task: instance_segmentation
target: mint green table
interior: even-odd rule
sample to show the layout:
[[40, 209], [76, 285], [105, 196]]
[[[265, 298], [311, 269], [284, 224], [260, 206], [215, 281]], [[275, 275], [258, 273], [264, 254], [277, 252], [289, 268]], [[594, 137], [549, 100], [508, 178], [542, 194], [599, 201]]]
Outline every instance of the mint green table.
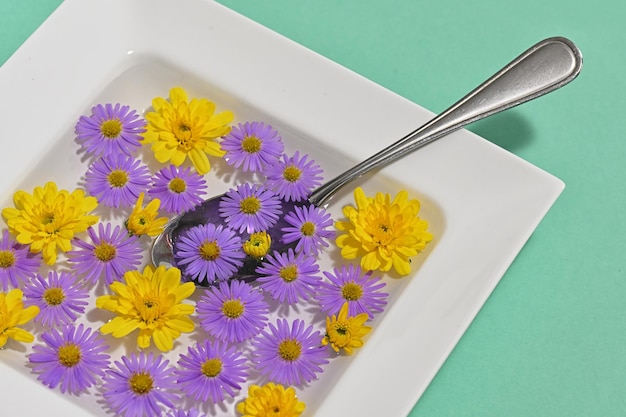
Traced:
[[[626, 416], [626, 168], [626, 83], [624, 73], [626, 66], [626, 4], [621, 0], [533, 0], [519, 1], [499, 0], [465, 1], [371, 0], [313, 1], [269, 0], [252, 2], [225, 0], [220, 2], [437, 113], [536, 41], [553, 35], [566, 36], [578, 44], [586, 60], [580, 77], [561, 91], [471, 126], [471, 130], [564, 180], [568, 187], [536, 231], [409, 416], [555, 417]], [[0, 1], [0, 64], [4, 62], [62, 1], [58, 0]], [[2, 138], [5, 147], [12, 138]]]

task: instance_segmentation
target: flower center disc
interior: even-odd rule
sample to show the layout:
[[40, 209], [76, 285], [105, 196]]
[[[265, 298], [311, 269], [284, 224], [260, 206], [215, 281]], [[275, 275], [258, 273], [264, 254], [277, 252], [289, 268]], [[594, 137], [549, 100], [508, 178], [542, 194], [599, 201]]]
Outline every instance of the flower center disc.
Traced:
[[295, 281], [298, 275], [298, 271], [296, 265], [288, 265], [280, 269], [279, 276], [286, 282], [290, 282]]
[[121, 170], [114, 170], [108, 175], [107, 179], [109, 183], [112, 187], [120, 188], [126, 185], [129, 179], [128, 175], [125, 171]]
[[212, 261], [216, 259], [220, 256], [220, 248], [215, 241], [210, 242], [206, 241], [200, 245], [199, 249], [199, 253], [201, 258], [208, 261]]
[[308, 236], [312, 236], [315, 232], [315, 225], [311, 222], [305, 222], [301, 227], [301, 231], [303, 235]]
[[295, 182], [300, 179], [301, 174], [302, 174], [301, 170], [294, 166], [295, 165], [291, 165], [287, 167], [286, 167], [283, 172], [283, 176], [285, 180], [291, 182]]
[[244, 305], [238, 300], [228, 300], [223, 303], [222, 307], [222, 311], [225, 316], [232, 319], [235, 319], [241, 316], [244, 312]]
[[342, 295], [345, 300], [351, 301], [355, 301], [360, 299], [362, 295], [363, 291], [362, 287], [360, 285], [353, 283], [346, 283], [342, 288]]
[[141, 395], [149, 393], [152, 389], [153, 385], [153, 380], [150, 374], [144, 373], [133, 373], [129, 379], [129, 384], [132, 391], [137, 394]]
[[171, 191], [178, 194], [183, 193], [186, 189], [186, 184], [184, 180], [180, 178], [175, 178], [170, 181], [170, 182], [168, 186]]
[[296, 340], [292, 339], [288, 339], [281, 342], [278, 348], [278, 352], [281, 358], [287, 361], [293, 361], [299, 358], [301, 353], [301, 345]]
[[201, 371], [205, 376], [211, 378], [215, 377], [219, 375], [222, 369], [222, 361], [217, 358], [209, 359], [202, 364]]
[[243, 199], [242, 198], [240, 205], [241, 212], [245, 214], [254, 214], [258, 212], [261, 206], [261, 204], [258, 198], [254, 197], [248, 197]]
[[13, 253], [10, 251], [0, 251], [0, 268], [8, 268], [14, 265], [15, 261], [15, 257]]
[[100, 130], [103, 136], [109, 139], [113, 139], [119, 136], [122, 130], [122, 124], [119, 119], [110, 119], [112, 120], [107, 120], [102, 123], [100, 127]]
[[243, 140], [241, 146], [242, 150], [250, 154], [256, 153], [260, 151], [262, 142], [261, 141], [258, 137], [254, 136], [246, 136]]
[[94, 256], [99, 260], [103, 262], [108, 262], [115, 258], [116, 254], [116, 248], [112, 245], [108, 243], [101, 243], [95, 247], [94, 252]]
[[55, 288], [50, 288], [45, 291], [43, 295], [43, 298], [47, 304], [51, 306], [55, 306], [60, 305], [63, 301], [65, 297], [64, 293], [62, 289], [57, 287], [53, 287]]
[[76, 365], [80, 362], [81, 357], [81, 353], [80, 348], [76, 345], [72, 343], [68, 343], [59, 347], [58, 354], [58, 360], [60, 364], [66, 367], [72, 367]]

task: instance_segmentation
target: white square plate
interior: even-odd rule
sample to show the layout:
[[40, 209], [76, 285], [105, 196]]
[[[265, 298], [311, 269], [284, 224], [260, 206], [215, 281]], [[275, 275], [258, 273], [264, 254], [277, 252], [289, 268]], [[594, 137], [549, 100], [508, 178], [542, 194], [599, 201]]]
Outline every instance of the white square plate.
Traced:
[[[65, 189], [76, 188], [76, 178], [85, 171], [73, 141], [73, 125], [93, 104], [118, 101], [145, 110], [154, 96], [166, 96], [170, 87], [183, 85], [192, 96], [209, 98], [221, 108], [235, 111], [236, 121], [261, 120], [269, 122], [281, 132], [287, 147], [308, 152], [321, 164], [328, 179], [408, 133], [433, 116], [428, 111], [210, 0], [113, 0], [92, 2], [66, 0], [0, 70], [0, 137], [4, 138], [0, 201], [7, 206], [15, 189], [30, 190], [52, 179]], [[564, 186], [560, 180], [473, 134], [463, 129], [360, 181], [366, 192], [384, 191], [393, 194], [403, 188], [422, 201], [422, 217], [428, 221], [435, 238], [426, 252], [415, 258], [412, 276], [389, 281], [390, 304], [360, 351], [323, 375], [321, 380], [300, 394], [307, 404], [307, 415], [328, 416], [373, 415], [394, 417], [407, 415]], [[71, 397], [42, 386], [25, 366], [28, 347], [14, 344], [0, 353], [0, 390], [3, 394], [3, 413], [13, 415], [106, 415], [92, 396]], [[351, 187], [334, 198], [331, 211], [337, 218], [343, 205], [352, 201]]]

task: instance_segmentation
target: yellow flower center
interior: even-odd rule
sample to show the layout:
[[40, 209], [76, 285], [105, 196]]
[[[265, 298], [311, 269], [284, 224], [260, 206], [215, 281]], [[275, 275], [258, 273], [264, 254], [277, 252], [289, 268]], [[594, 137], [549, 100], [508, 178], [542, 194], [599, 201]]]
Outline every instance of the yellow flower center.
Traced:
[[279, 276], [286, 282], [291, 282], [298, 278], [298, 273], [297, 266], [295, 265], [288, 265], [286, 266], [285, 266], [280, 269]]
[[195, 142], [191, 126], [187, 123], [183, 122], [179, 122], [177, 126], [174, 128], [173, 133], [177, 140], [180, 147], [187, 151], [191, 150]]
[[310, 236], [314, 235], [315, 231], [315, 224], [311, 222], [305, 222], [301, 227], [301, 231], [304, 236]]
[[0, 268], [8, 268], [14, 265], [15, 261], [15, 255], [10, 251], [0, 251]]
[[94, 256], [99, 260], [103, 262], [108, 262], [115, 258], [116, 254], [116, 248], [112, 245], [108, 243], [104, 242], [94, 247]]
[[51, 306], [56, 306], [62, 303], [65, 297], [64, 293], [62, 289], [57, 287], [52, 288], [44, 290], [43, 298], [46, 303]]
[[180, 178], [175, 178], [170, 181], [168, 187], [171, 191], [179, 194], [184, 192], [186, 189], [186, 184], [184, 180]]
[[363, 293], [363, 288], [359, 285], [355, 283], [346, 283], [342, 288], [342, 295], [344, 299], [350, 301], [354, 301], [359, 300]]
[[287, 339], [282, 341], [279, 345], [278, 350], [279, 355], [283, 360], [288, 361], [292, 361], [296, 360], [300, 357], [301, 353], [301, 345], [297, 340], [293, 339]]
[[43, 212], [40, 217], [41, 218], [41, 222], [43, 225], [47, 225], [53, 223], [55, 219], [55, 214], [50, 212]]
[[262, 142], [258, 137], [254, 136], [246, 136], [243, 140], [241, 146], [242, 150], [250, 154], [256, 153], [260, 151], [261, 149]]
[[231, 299], [233, 300], [228, 300], [224, 302], [221, 309], [223, 314], [228, 318], [235, 319], [241, 316], [244, 312], [245, 308], [242, 302], [239, 300]]
[[79, 347], [75, 344], [71, 343], [67, 343], [67, 344], [60, 346], [58, 352], [58, 360], [60, 364], [66, 367], [72, 367], [76, 365], [80, 362], [81, 356], [81, 351]]
[[283, 176], [285, 180], [291, 182], [295, 182], [300, 179], [302, 172], [300, 169], [293, 165], [289, 165], [291, 166], [286, 167], [283, 172]]
[[118, 137], [122, 130], [122, 122], [118, 119], [110, 119], [112, 120], [107, 120], [102, 123], [100, 127], [100, 130], [103, 136], [109, 139], [113, 139]]
[[131, 390], [136, 394], [143, 395], [148, 393], [152, 390], [153, 386], [153, 379], [150, 374], [142, 372], [138, 373], [133, 373], [129, 379], [129, 385]]
[[201, 258], [208, 261], [212, 261], [216, 259], [220, 256], [220, 248], [216, 241], [205, 241], [200, 245], [199, 249], [199, 253]]
[[254, 214], [258, 212], [261, 207], [261, 203], [259, 199], [255, 197], [248, 197], [241, 200], [240, 205], [240, 209], [242, 213], [247, 214]]
[[221, 373], [222, 367], [222, 361], [218, 358], [212, 358], [204, 362], [201, 367], [201, 371], [206, 377], [211, 378], [215, 377]]
[[129, 179], [128, 173], [123, 170], [112, 170], [107, 177], [108, 182], [111, 186], [116, 188], [120, 188], [126, 185]]
[[136, 306], [142, 321], [147, 324], [151, 324], [158, 320], [162, 316], [161, 305], [156, 296], [146, 296], [142, 298]]

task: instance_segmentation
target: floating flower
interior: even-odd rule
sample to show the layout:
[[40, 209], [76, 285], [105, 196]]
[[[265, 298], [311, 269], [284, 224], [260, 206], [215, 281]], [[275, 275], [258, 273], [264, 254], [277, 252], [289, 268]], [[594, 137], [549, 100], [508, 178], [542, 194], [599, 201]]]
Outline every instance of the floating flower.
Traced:
[[206, 340], [188, 348], [187, 355], [181, 354], [178, 363], [179, 367], [176, 371], [177, 381], [184, 393], [198, 401], [206, 402], [210, 400], [214, 403], [223, 401], [226, 395], [234, 397], [241, 388], [241, 384], [245, 382], [248, 375], [246, 360], [240, 351], [234, 346], [229, 347], [219, 341], [213, 342]]
[[256, 232], [250, 235], [250, 237], [243, 244], [243, 249], [246, 254], [252, 257], [259, 259], [265, 257], [268, 253], [271, 247], [271, 236], [266, 232], [260, 231], [262, 232]]
[[142, 273], [138, 271], [130, 271], [124, 274], [124, 282], [113, 282], [110, 287], [114, 295], [104, 295], [96, 298], [96, 307], [114, 312], [117, 316], [102, 326], [100, 330], [104, 334], [111, 334], [117, 338], [121, 338], [138, 329], [137, 345], [141, 348], [149, 348], [152, 338], [159, 351], [170, 351], [173, 347], [173, 342], [183, 332], [187, 333], [193, 331], [194, 323], [188, 316], [194, 312], [194, 305], [181, 303], [194, 292], [196, 286], [192, 283], [181, 283], [180, 269], [172, 268], [146, 266]]
[[237, 230], [241, 233], [246, 232], [250, 234], [256, 232], [265, 231], [272, 227], [277, 222], [282, 211], [281, 204], [279, 197], [271, 191], [258, 184], [251, 185], [248, 183], [244, 183], [229, 191], [224, 195], [219, 203], [219, 207], [218, 211], [232, 229]]
[[179, 214], [192, 208], [203, 200], [201, 197], [204, 194], [207, 187], [204, 177], [194, 171], [192, 171], [190, 167], [180, 168], [174, 165], [170, 165], [155, 173], [152, 180], [153, 184], [152, 188], [148, 191], [148, 195], [153, 198], [158, 198], [161, 202], [161, 207], [165, 212]]
[[244, 172], [250, 171], [254, 172], [263, 170], [267, 166], [271, 166], [277, 163], [283, 152], [284, 146], [281, 138], [278, 133], [271, 125], [260, 122], [247, 122], [233, 127], [230, 133], [226, 135], [221, 143], [221, 147], [226, 153], [224, 157], [228, 164], [237, 168], [242, 167]]
[[74, 242], [78, 249], [69, 251], [67, 255], [74, 272], [93, 285], [103, 277], [107, 285], [122, 278], [125, 272], [134, 269], [141, 264], [143, 249], [137, 237], [128, 235], [119, 225], [113, 229], [110, 223], [103, 224], [99, 223], [97, 232], [92, 226], [87, 231], [91, 242], [84, 241], [76, 237]]
[[237, 404], [237, 411], [243, 415], [242, 417], [299, 417], [305, 409], [305, 403], [298, 400], [295, 390], [292, 387], [286, 388], [282, 385], [270, 382], [263, 386], [251, 385], [248, 390], [248, 397], [243, 401]]
[[293, 304], [301, 300], [306, 300], [314, 293], [322, 278], [319, 274], [320, 270], [315, 258], [301, 252], [296, 254], [290, 247], [286, 253], [282, 253], [275, 251], [272, 255], [268, 255], [264, 261], [255, 271], [261, 276], [256, 280], [262, 289], [269, 292], [274, 299], [283, 302]]
[[321, 174], [323, 171], [319, 165], [313, 160], [309, 160], [306, 154], [301, 157], [298, 151], [291, 157], [286, 155], [276, 164], [266, 169], [265, 171], [267, 178], [266, 186], [278, 194], [283, 199], [287, 201], [301, 201], [305, 200], [314, 188], [321, 184], [322, 178]]
[[5, 293], [9, 288], [9, 286], [18, 287], [22, 281], [27, 281], [36, 274], [41, 265], [41, 258], [40, 254], [34, 254], [29, 252], [28, 246], [22, 245], [16, 242], [10, 235], [9, 231], [5, 229], [0, 240], [0, 286]]
[[25, 308], [22, 301], [23, 293], [21, 289], [14, 289], [7, 292], [0, 292], [0, 349], [4, 346], [10, 338], [20, 342], [30, 343], [34, 340], [34, 336], [29, 332], [17, 326], [25, 324], [34, 318], [39, 312], [38, 306], [30, 306]]
[[107, 370], [103, 379], [103, 396], [107, 404], [117, 416], [132, 417], [157, 417], [162, 415], [163, 406], [172, 408], [179, 397], [176, 393], [177, 385], [173, 367], [169, 367], [169, 361], [164, 359], [160, 356], [155, 356], [151, 353], [147, 354], [142, 351], [138, 354], [132, 353], [128, 356], [122, 356], [121, 361], [114, 361], [115, 367]]
[[279, 319], [275, 326], [270, 322], [268, 331], [263, 330], [259, 336], [252, 341], [254, 349], [253, 354], [257, 369], [271, 380], [278, 383], [292, 385], [300, 385], [311, 381], [317, 378], [317, 374], [323, 371], [321, 366], [328, 363], [326, 349], [319, 343], [322, 337], [319, 331], [314, 331], [313, 326], [307, 326], [303, 320], [295, 319], [291, 324], [285, 319]]
[[134, 151], [140, 148], [141, 133], [145, 131], [145, 122], [135, 111], [126, 105], [108, 103], [103, 105], [99, 104], [92, 107], [92, 114], [88, 116], [81, 116], [75, 128], [78, 143], [80, 143], [87, 153], [98, 157], [102, 156], [106, 157], [121, 154], [131, 156]]
[[384, 307], [387, 303], [388, 294], [380, 291], [386, 284], [381, 281], [380, 277], [373, 277], [371, 271], [364, 273], [358, 265], [356, 266], [350, 264], [346, 267], [344, 264], [341, 269], [335, 268], [332, 273], [328, 272], [323, 272], [329, 281], [322, 281], [318, 288], [316, 297], [320, 304], [322, 311], [331, 314], [335, 314], [339, 312], [344, 303], [348, 302], [348, 316], [356, 316], [362, 313], [367, 313], [371, 319], [376, 314], [383, 311]]
[[164, 163], [169, 161], [179, 167], [188, 157], [198, 173], [204, 175], [210, 171], [210, 163], [207, 155], [222, 157], [224, 153], [216, 139], [230, 132], [230, 124], [234, 118], [233, 112], [227, 111], [215, 114], [216, 105], [207, 99], [193, 99], [189, 102], [186, 91], [179, 87], [171, 89], [169, 93], [169, 101], [161, 97], [153, 98], [152, 103], [153, 111], [147, 113], [145, 117], [148, 122], [147, 129], [143, 136], [143, 143], [150, 144], [157, 161]]
[[288, 244], [293, 242], [297, 242], [296, 249], [297, 253], [301, 251], [307, 254], [316, 255], [324, 247], [330, 246], [325, 240], [334, 237], [334, 231], [326, 230], [334, 224], [330, 214], [325, 209], [317, 207], [313, 205], [306, 206], [294, 206], [294, 210], [286, 215], [284, 219], [290, 226], [281, 229], [283, 233], [282, 239], [284, 243]]
[[55, 182], [48, 182], [42, 187], [36, 187], [32, 195], [22, 190], [15, 192], [13, 198], [15, 208], [4, 208], [1, 214], [9, 227], [9, 231], [16, 236], [17, 243], [29, 245], [32, 253], [42, 253], [44, 262], [49, 265], [53, 265], [57, 258], [57, 251], [66, 252], [71, 249], [71, 241], [76, 233], [82, 232], [98, 221], [98, 216], [87, 215], [98, 206], [98, 201], [93, 197], [85, 197], [84, 192], [78, 189], [70, 193], [66, 190], [58, 190]]
[[163, 232], [164, 228], [168, 221], [168, 219], [164, 217], [158, 217], [159, 213], [158, 212], [160, 205], [160, 200], [155, 198], [144, 207], [143, 202], [145, 194], [142, 192], [139, 196], [131, 213], [125, 224], [127, 230], [129, 234], [137, 236], [146, 235], [153, 237]]
[[419, 217], [420, 203], [417, 199], [409, 200], [407, 191], [402, 190], [391, 200], [390, 194], [376, 193], [375, 198], [368, 198], [359, 186], [354, 192], [356, 207], [350, 206], [344, 207], [343, 212], [348, 221], [336, 221], [336, 228], [346, 233], [338, 236], [336, 242], [341, 249], [341, 255], [346, 259], [362, 258], [360, 262], [363, 269], [372, 270], [389, 271], [392, 267], [401, 275], [406, 275], [410, 273], [410, 258], [421, 252], [432, 239], [432, 235], [427, 231], [428, 223]]
[[262, 293], [245, 282], [236, 280], [222, 281], [215, 287], [210, 288], [199, 299], [196, 306], [197, 315], [203, 329], [219, 340], [238, 343], [256, 336], [265, 325], [268, 319], [269, 307], [264, 300]]
[[181, 269], [185, 277], [201, 283], [210, 284], [214, 282], [228, 279], [242, 266], [245, 255], [242, 248], [241, 238], [231, 229], [220, 225], [216, 227], [212, 222], [192, 227], [184, 232], [174, 244], [173, 254], [176, 265]]
[[40, 313], [34, 320], [45, 326], [56, 326], [73, 323], [79, 316], [85, 312], [85, 308], [88, 304], [89, 293], [82, 285], [72, 273], [64, 272], [50, 271], [46, 278], [38, 274], [28, 283], [24, 287], [24, 294], [27, 305], [35, 305], [40, 309]]
[[62, 393], [69, 392], [73, 394], [78, 394], [92, 386], [97, 384], [97, 378], [102, 377], [109, 364], [110, 357], [106, 352], [108, 347], [97, 333], [92, 333], [92, 329], [79, 324], [77, 327], [70, 325], [65, 326], [60, 330], [51, 329], [40, 336], [45, 345], [33, 345], [33, 352], [29, 356], [29, 360], [33, 365], [33, 372], [38, 374], [38, 379], [45, 385], [53, 389], [59, 385]]
[[371, 331], [371, 327], [363, 325], [369, 318], [367, 313], [363, 313], [353, 316], [348, 316], [348, 304], [346, 301], [339, 311], [339, 315], [334, 315], [326, 318], [326, 334], [322, 340], [323, 345], [330, 345], [336, 353], [343, 349], [347, 354], [351, 355], [354, 349], [363, 346], [363, 342], [362, 338]]
[[148, 167], [142, 164], [141, 160], [122, 154], [99, 158], [89, 167], [85, 177], [85, 186], [88, 193], [93, 196], [97, 197], [99, 202], [103, 205], [114, 208], [123, 207], [131, 207], [141, 193], [146, 191], [150, 184], [150, 173]]

